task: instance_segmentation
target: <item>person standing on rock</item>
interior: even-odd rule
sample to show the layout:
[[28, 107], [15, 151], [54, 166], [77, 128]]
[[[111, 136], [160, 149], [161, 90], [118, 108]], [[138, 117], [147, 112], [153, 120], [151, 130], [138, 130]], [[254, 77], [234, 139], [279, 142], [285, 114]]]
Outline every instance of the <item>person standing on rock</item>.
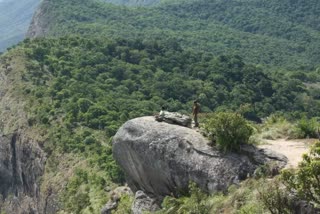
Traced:
[[193, 106], [192, 112], [195, 125], [194, 127], [199, 127], [198, 118], [198, 114], [200, 111], [200, 105], [197, 100], [195, 100]]

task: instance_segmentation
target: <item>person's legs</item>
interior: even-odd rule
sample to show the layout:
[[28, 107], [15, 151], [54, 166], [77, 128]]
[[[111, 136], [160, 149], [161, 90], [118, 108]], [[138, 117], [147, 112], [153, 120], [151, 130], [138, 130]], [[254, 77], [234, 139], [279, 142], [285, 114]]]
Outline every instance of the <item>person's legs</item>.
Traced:
[[194, 117], [195, 127], [198, 127], [199, 126], [198, 119], [198, 115], [196, 114], [194, 114]]

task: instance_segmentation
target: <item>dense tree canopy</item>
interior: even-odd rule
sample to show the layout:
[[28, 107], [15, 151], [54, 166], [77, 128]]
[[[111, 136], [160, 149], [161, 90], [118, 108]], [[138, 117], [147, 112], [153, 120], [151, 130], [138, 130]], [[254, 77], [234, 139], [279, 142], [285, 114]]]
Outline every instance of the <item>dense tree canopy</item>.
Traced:
[[[18, 47], [21, 53], [27, 57], [25, 70], [22, 75], [22, 80], [24, 87], [23, 92], [30, 103], [30, 108], [28, 112], [30, 126], [43, 126], [48, 132], [48, 141], [43, 145], [48, 154], [57, 152], [70, 153], [76, 153], [89, 160], [90, 164], [106, 175], [99, 177], [99, 182], [95, 181], [95, 176], [89, 176], [90, 172], [82, 169], [71, 178], [67, 188], [63, 193], [65, 203], [63, 208], [71, 212], [75, 210], [80, 211], [94, 205], [87, 190], [79, 187], [85, 185], [90, 189], [103, 189], [109, 179], [115, 182], [124, 182], [123, 175], [113, 160], [110, 140], [120, 125], [129, 119], [140, 116], [151, 115], [159, 111], [163, 105], [170, 111], [179, 111], [190, 115], [193, 100], [198, 99], [201, 104], [202, 112], [223, 111], [228, 110], [239, 111], [247, 118], [255, 120], [275, 112], [279, 112], [294, 117], [302, 115], [317, 116], [320, 109], [319, 97], [314, 95], [318, 79], [318, 71], [301, 73], [265, 72], [261, 67], [245, 63], [239, 55], [227, 55], [215, 56], [209, 52], [198, 52], [191, 50], [183, 50], [176, 41], [135, 40], [125, 39], [111, 40], [107, 38], [68, 36], [54, 39], [43, 38], [32, 40], [26, 40]], [[87, 203], [82, 203], [73, 195], [80, 194]]]
[[211, 1], [205, 0], [187, 0], [165, 1], [161, 4], [151, 7], [131, 7], [117, 6], [96, 0], [81, 1], [69, 0], [59, 0], [53, 1], [49, 0], [50, 4], [45, 4], [43, 10], [48, 11], [42, 18], [49, 20], [47, 26], [49, 35], [66, 35], [72, 33], [86, 35], [105, 35], [111, 38], [117, 37], [134, 39], [139, 38], [163, 40], [174, 39], [180, 43], [183, 48], [191, 48], [195, 50], [208, 51], [217, 55], [223, 55], [236, 54], [241, 56], [245, 62], [295, 69], [311, 70], [319, 66], [319, 51], [320, 47], [319, 18], [320, 6], [316, 0], [308, 1], [296, 0], [298, 1], [284, 0], [280, 2], [275, 0], [249, 0], [239, 1], [235, 0], [225, 1], [215, 0]]

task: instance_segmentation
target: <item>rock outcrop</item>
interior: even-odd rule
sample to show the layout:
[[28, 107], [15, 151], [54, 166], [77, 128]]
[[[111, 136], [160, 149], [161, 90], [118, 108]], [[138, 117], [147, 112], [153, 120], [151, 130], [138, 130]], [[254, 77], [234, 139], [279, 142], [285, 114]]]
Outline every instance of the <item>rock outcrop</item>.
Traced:
[[235, 184], [253, 174], [259, 165], [272, 161], [282, 167], [286, 164], [286, 157], [282, 155], [278, 155], [265, 150], [259, 150], [252, 146], [247, 146], [243, 147], [245, 153], [229, 153], [225, 154], [208, 146], [208, 140], [199, 133], [192, 129], [180, 126], [164, 123], [157, 122], [153, 117], [143, 117], [128, 121], [119, 129], [113, 140], [113, 153], [115, 159], [125, 172], [128, 184], [134, 192], [141, 190], [150, 196], [158, 198], [160, 200], [167, 195], [179, 195], [179, 192], [187, 189], [189, 182], [193, 181], [203, 190], [207, 192], [212, 192], [224, 190], [231, 184]]
[[37, 213], [41, 210], [40, 185], [40, 178], [44, 172], [45, 156], [42, 151], [35, 142], [25, 138], [17, 132], [7, 136], [0, 135], [0, 192], [1, 196], [0, 205], [0, 211], [4, 211], [6, 213]]
[[188, 116], [180, 113], [174, 112], [172, 112], [164, 111], [164, 115], [160, 116], [157, 116], [156, 118], [158, 122], [166, 122], [166, 123], [178, 125], [187, 127], [191, 127], [192, 119]]
[[43, 0], [35, 12], [32, 18], [31, 23], [26, 34], [26, 37], [29, 38], [33, 38], [42, 37], [46, 35], [48, 31], [50, 22], [50, 18], [52, 18], [53, 17], [48, 17], [48, 12], [50, 9], [50, 1], [48, 0]]
[[124, 195], [128, 195], [129, 196], [133, 195], [133, 194], [129, 187], [125, 186], [120, 186], [122, 187], [117, 187], [117, 188], [110, 192], [110, 199], [102, 209], [101, 212], [101, 214], [111, 214], [113, 210], [116, 210], [120, 201], [122, 196]]
[[154, 212], [161, 208], [159, 206], [156, 198], [152, 198], [143, 192], [143, 191], [140, 190], [136, 192], [134, 201], [131, 208], [133, 214], [141, 214], [146, 212], [144, 211]]

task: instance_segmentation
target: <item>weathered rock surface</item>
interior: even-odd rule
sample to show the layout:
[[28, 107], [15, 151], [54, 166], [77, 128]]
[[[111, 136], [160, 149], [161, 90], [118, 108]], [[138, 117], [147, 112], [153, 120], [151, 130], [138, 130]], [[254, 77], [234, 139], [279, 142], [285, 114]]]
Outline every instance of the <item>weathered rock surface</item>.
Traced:
[[152, 198], [143, 192], [143, 191], [140, 190], [136, 192], [134, 201], [131, 209], [133, 214], [142, 214], [146, 212], [146, 211], [153, 212], [161, 208], [159, 206], [157, 200], [158, 199]]
[[17, 214], [24, 213], [42, 213], [38, 211], [43, 209], [41, 207], [40, 190], [40, 178], [44, 172], [45, 156], [42, 151], [37, 145], [37, 144], [25, 138], [18, 133], [14, 133], [14, 134], [7, 136], [0, 135], [0, 193], [2, 196], [0, 204], [0, 210], [6, 213], [13, 213]]
[[50, 22], [50, 18], [53, 18], [51, 17], [47, 17], [48, 11], [49, 9], [50, 11], [50, 1], [46, 0], [43, 0], [35, 12], [32, 18], [31, 23], [28, 29], [26, 36], [28, 38], [33, 38], [42, 37], [46, 35], [47, 34]]
[[286, 157], [262, 150], [249, 146], [243, 148], [246, 154], [240, 154], [232, 153], [224, 154], [207, 145], [208, 140], [194, 130], [184, 127], [155, 121], [153, 117], [143, 117], [128, 121], [119, 129], [113, 140], [113, 153], [115, 159], [125, 172], [128, 184], [134, 192], [141, 190], [150, 196], [154, 196], [161, 200], [162, 197], [171, 194], [178, 195], [180, 190], [186, 190], [190, 181], [196, 182], [202, 190], [212, 192], [220, 190], [225, 190], [230, 184], [236, 184], [254, 172], [259, 165], [270, 161], [274, 161], [281, 167], [286, 164]]
[[174, 124], [183, 126], [187, 127], [191, 127], [192, 120], [189, 116], [185, 115], [175, 112], [169, 112], [165, 111], [165, 113], [161, 119], [162, 121], [170, 124]]
[[305, 201], [302, 201], [298, 199], [296, 200], [295, 201], [293, 205], [294, 213], [295, 214], [319, 214], [320, 212], [320, 208], [316, 208], [311, 204]]
[[120, 186], [122, 187], [117, 187], [117, 188], [110, 192], [110, 199], [102, 209], [101, 212], [101, 214], [111, 214], [113, 210], [117, 209], [117, 208], [122, 196], [125, 195], [129, 195], [129, 196], [133, 195], [133, 194], [130, 188], [126, 186]]

